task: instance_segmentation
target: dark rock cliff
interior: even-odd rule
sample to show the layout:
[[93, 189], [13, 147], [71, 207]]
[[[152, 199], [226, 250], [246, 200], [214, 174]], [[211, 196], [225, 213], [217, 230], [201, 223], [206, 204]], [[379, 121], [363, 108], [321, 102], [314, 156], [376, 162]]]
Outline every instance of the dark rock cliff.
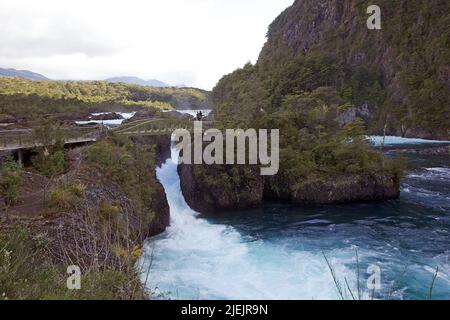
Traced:
[[366, 175], [344, 176], [322, 179], [299, 181], [277, 181], [277, 177], [272, 178], [259, 176], [259, 172], [255, 170], [250, 174], [240, 176], [239, 186], [227, 184], [220, 184], [219, 181], [224, 181], [223, 177], [215, 179], [200, 170], [196, 170], [195, 166], [181, 164], [178, 168], [181, 183], [181, 187], [185, 200], [192, 209], [203, 214], [211, 214], [222, 211], [242, 209], [249, 209], [261, 206], [264, 200], [281, 201], [297, 206], [331, 204], [373, 201], [378, 200], [395, 199], [400, 196], [398, 179], [393, 176], [381, 175], [374, 176]]
[[394, 178], [390, 176], [359, 176], [351, 177], [346, 176], [327, 180], [307, 181], [304, 183], [300, 183], [290, 190], [290, 201], [295, 205], [333, 204], [354, 202], [371, 201], [391, 199], [396, 199], [400, 196], [399, 185], [398, 181]]
[[[180, 177], [181, 189], [187, 204], [194, 210], [201, 213], [213, 213], [217, 211], [245, 209], [257, 207], [262, 203], [263, 196], [264, 182], [255, 169], [246, 167], [245, 168], [230, 167], [217, 173], [205, 172], [212, 169], [200, 166], [182, 164], [178, 166], [178, 172]], [[241, 170], [238, 174], [229, 172], [226, 170]], [[223, 180], [227, 180], [227, 184], [222, 184]], [[220, 179], [214, 175], [221, 174]]]
[[[170, 210], [165, 191], [161, 183], [155, 178], [155, 190], [152, 199], [151, 210], [155, 215], [151, 222], [147, 227], [148, 231], [150, 237], [163, 233], [170, 224]], [[145, 145], [152, 145], [155, 147], [156, 159], [156, 164], [159, 168], [171, 155], [171, 139], [169, 135], [163, 135], [159, 136], [153, 136], [135, 137], [131, 139], [135, 143]]]
[[132, 142], [147, 145], [155, 145], [156, 161], [156, 165], [159, 167], [168, 159], [171, 157], [171, 137], [168, 135], [157, 135], [159, 136], [154, 136], [132, 137]]
[[154, 199], [152, 203], [151, 211], [155, 213], [155, 217], [147, 228], [148, 230], [148, 236], [150, 237], [158, 235], [164, 232], [169, 225], [170, 227], [170, 210], [167, 199], [165, 191], [162, 185], [159, 182], [154, 195]]

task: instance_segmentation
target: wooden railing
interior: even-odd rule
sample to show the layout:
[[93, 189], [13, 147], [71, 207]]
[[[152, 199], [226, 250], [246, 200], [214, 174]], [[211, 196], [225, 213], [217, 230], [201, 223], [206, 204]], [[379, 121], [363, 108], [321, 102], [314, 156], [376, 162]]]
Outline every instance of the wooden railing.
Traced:
[[[178, 129], [185, 129], [191, 131], [194, 129], [194, 122], [183, 119], [145, 119], [127, 123], [117, 128], [110, 130], [118, 134], [128, 136], [143, 136], [168, 135]], [[37, 147], [43, 144], [36, 140], [31, 129], [15, 129], [13, 130], [0, 130], [0, 151], [23, 149]], [[94, 127], [84, 127], [66, 128], [62, 129], [66, 144], [86, 142], [95, 141], [100, 135], [102, 130], [107, 130], [100, 126]], [[212, 122], [207, 121], [203, 121], [203, 127], [207, 128], [212, 126]]]
[[[37, 141], [31, 129], [15, 129], [13, 130], [0, 130], [0, 150], [12, 150], [29, 148], [36, 147], [43, 144]], [[98, 137], [100, 133], [100, 127], [88, 127], [84, 128], [80, 127], [81, 128], [66, 128], [62, 129], [62, 134], [64, 137], [66, 143], [73, 143], [95, 141]]]
[[[151, 119], [147, 120], [140, 120], [128, 123], [117, 128], [112, 130], [119, 134], [130, 136], [157, 135], [163, 135], [170, 134], [178, 129], [185, 129], [191, 131], [194, 129], [194, 122], [189, 120], [181, 119]], [[203, 123], [203, 127], [210, 127], [213, 123], [205, 120]]]

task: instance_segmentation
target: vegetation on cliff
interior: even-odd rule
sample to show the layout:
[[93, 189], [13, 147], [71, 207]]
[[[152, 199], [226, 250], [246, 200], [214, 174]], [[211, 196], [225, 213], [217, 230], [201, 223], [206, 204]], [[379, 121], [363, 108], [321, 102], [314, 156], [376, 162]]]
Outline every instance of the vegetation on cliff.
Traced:
[[10, 157], [8, 157], [4, 162], [0, 170], [0, 195], [3, 199], [3, 203], [6, 220], [9, 218], [8, 212], [10, 207], [18, 202], [19, 198], [19, 186], [21, 182], [22, 174], [21, 166]]
[[[315, 84], [303, 79], [297, 83], [305, 89], [300, 91], [288, 91], [285, 86], [291, 81], [298, 81], [297, 77], [286, 79], [275, 90], [281, 103], [277, 106], [270, 96], [270, 91], [258, 77], [255, 67], [249, 65], [222, 79], [214, 91], [214, 96], [216, 103], [216, 121], [227, 127], [271, 128], [280, 130], [280, 169], [277, 175], [259, 179], [262, 190], [254, 190], [252, 181], [255, 177], [247, 179], [249, 175], [247, 167], [237, 167], [231, 170], [225, 166], [216, 166], [204, 169], [193, 168], [184, 178], [194, 180], [191, 184], [183, 183], [185, 196], [199, 184], [206, 183], [205, 190], [215, 190], [214, 185], [220, 184], [225, 192], [241, 193], [237, 207], [254, 206], [255, 192], [259, 195], [259, 199], [266, 198], [286, 200], [298, 205], [324, 203], [333, 203], [394, 198], [398, 197], [399, 184], [405, 164], [401, 159], [391, 160], [385, 159], [382, 153], [372, 147], [365, 138], [366, 132], [363, 120], [356, 119], [344, 125], [339, 124], [339, 114], [351, 107], [351, 100], [340, 95], [330, 82], [331, 75], [336, 76], [336, 68], [331, 65], [327, 68], [323, 67], [326, 59], [316, 57], [303, 66], [301, 74], [313, 76], [311, 70], [322, 70], [323, 79], [315, 79]], [[230, 207], [226, 206], [216, 206], [217, 209]], [[212, 203], [221, 204], [216, 198]], [[214, 183], [209, 184], [212, 179]]]
[[[399, 184], [406, 164], [402, 159], [388, 160], [368, 143], [364, 137], [369, 133], [417, 134], [429, 137], [446, 137], [450, 126], [449, 118], [448, 51], [448, 34], [445, 30], [449, 5], [445, 0], [425, 4], [421, 1], [397, 2], [381, 1], [383, 27], [382, 31], [368, 30], [366, 26], [368, 1], [340, 1], [324, 0], [318, 1], [298, 0], [270, 25], [267, 40], [256, 65], [249, 64], [222, 78], [213, 91], [215, 120], [225, 128], [271, 128], [280, 130], [280, 172], [275, 176], [264, 180], [264, 197], [284, 199], [297, 203], [328, 203], [389, 198], [398, 197]], [[232, 193], [244, 192], [250, 200], [255, 197], [249, 192], [252, 179], [246, 179], [248, 169], [243, 167], [231, 170], [226, 166], [216, 166], [212, 168], [184, 170], [187, 179], [193, 179], [192, 184], [185, 184], [185, 193], [196, 189], [200, 182], [215, 181], [204, 188], [211, 190], [218, 184]], [[221, 203], [216, 199], [210, 199], [214, 203]], [[318, 197], [321, 192], [327, 196]]]
[[282, 102], [282, 97], [293, 92], [310, 91], [320, 86], [327, 85], [333, 86], [341, 97], [348, 99], [352, 106], [368, 105], [373, 117], [369, 120], [370, 129], [381, 133], [386, 125], [389, 131], [397, 134], [447, 138], [450, 127], [450, 71], [449, 34], [448, 30], [450, 3], [444, 0], [428, 1], [415, 0], [409, 1], [397, 1], [381, 0], [376, 3], [381, 9], [382, 30], [370, 30], [366, 28], [367, 8], [374, 3], [365, 0], [353, 1], [322, 0], [318, 1], [298, 0], [270, 25], [267, 35], [268, 39], [255, 66], [255, 77], [261, 80], [269, 92], [269, 100], [276, 109]]
[[[0, 183], [5, 210], [9, 209], [9, 219], [0, 218], [0, 299], [145, 299], [149, 296], [140, 280], [140, 272], [135, 265], [141, 254], [144, 239], [162, 232], [169, 223], [169, 210], [164, 190], [155, 177], [155, 146], [151, 144], [137, 143], [108, 134], [95, 144], [79, 149], [70, 150], [60, 149], [65, 160], [65, 171], [56, 173], [58, 165], [49, 160], [55, 152], [54, 147], [47, 146], [48, 152], [42, 152], [40, 162], [31, 162], [32, 167], [22, 168], [11, 159], [1, 165]], [[67, 266], [76, 265], [81, 268], [81, 290], [67, 290]], [[41, 175], [42, 167], [55, 174]]]

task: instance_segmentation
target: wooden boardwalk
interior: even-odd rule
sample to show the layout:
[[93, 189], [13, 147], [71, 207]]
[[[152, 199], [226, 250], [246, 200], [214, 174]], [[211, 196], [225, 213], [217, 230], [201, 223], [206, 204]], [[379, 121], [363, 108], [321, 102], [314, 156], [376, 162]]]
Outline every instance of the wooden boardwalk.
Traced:
[[[119, 134], [129, 136], [148, 136], [167, 135], [173, 132], [178, 129], [184, 129], [190, 131], [194, 130], [194, 122], [189, 120], [181, 119], [145, 119], [127, 123], [127, 124], [114, 129], [112, 130]], [[212, 126], [212, 121], [202, 121], [203, 127], [208, 128]]]
[[[13, 130], [0, 130], [0, 151], [11, 151], [24, 149], [28, 149], [44, 145], [40, 142], [35, 140], [32, 129], [15, 129]], [[95, 127], [83, 128], [62, 128], [65, 139], [65, 144], [72, 144], [96, 141], [100, 133], [100, 127]]]
[[[178, 129], [184, 129], [192, 131], [194, 127], [194, 122], [183, 119], [163, 119], [146, 119], [130, 122], [110, 130], [115, 133], [126, 136], [147, 136], [168, 135]], [[0, 151], [13, 151], [32, 148], [42, 146], [42, 143], [35, 141], [32, 129], [15, 129], [13, 130], [0, 130]], [[96, 126], [94, 127], [82, 127], [64, 128], [62, 129], [65, 140], [65, 144], [71, 144], [93, 142], [98, 139], [104, 129], [102, 126]], [[212, 122], [204, 121], [202, 126], [206, 128], [212, 126]]]

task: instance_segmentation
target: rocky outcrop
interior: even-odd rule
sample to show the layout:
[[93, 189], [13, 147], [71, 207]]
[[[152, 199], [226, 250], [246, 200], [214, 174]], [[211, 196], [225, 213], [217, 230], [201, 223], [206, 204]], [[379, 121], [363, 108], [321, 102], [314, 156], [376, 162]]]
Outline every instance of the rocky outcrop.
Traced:
[[124, 119], [120, 114], [113, 112], [109, 113], [107, 113], [95, 115], [90, 116], [89, 119], [90, 120], [120, 120]]
[[124, 121], [123, 124], [139, 120], [142, 120], [154, 118], [158, 116], [160, 114], [159, 113], [158, 109], [154, 108], [146, 108], [145, 110], [141, 110], [137, 112], [136, 113], [133, 117], [129, 119]]
[[[150, 223], [146, 228], [148, 231], [148, 236], [151, 237], [163, 233], [170, 224], [170, 209], [165, 191], [161, 183], [156, 178], [154, 184], [155, 190], [152, 199], [151, 212], [153, 212], [154, 216]], [[155, 145], [156, 160], [156, 164], [159, 168], [165, 161], [171, 157], [171, 137], [168, 135], [162, 135], [160, 136], [149, 136], [135, 137], [131, 138], [134, 143], [144, 145]]]
[[[89, 161], [83, 160], [79, 171], [72, 173], [68, 175], [69, 179], [74, 179], [80, 182], [85, 186], [86, 205], [90, 207], [89, 211], [96, 212], [102, 210], [102, 204], [105, 205], [106, 212], [114, 211], [113, 208], [119, 208], [116, 218], [125, 223], [129, 228], [128, 237], [140, 243], [148, 237], [154, 236], [164, 232], [166, 228], [170, 225], [170, 212], [168, 203], [165, 192], [163, 187], [153, 174], [143, 175], [143, 178], [148, 179], [145, 183], [150, 186], [151, 192], [146, 192], [139, 190], [145, 187], [144, 182], [140, 185], [136, 185], [134, 193], [125, 186], [99, 172], [98, 168]], [[148, 170], [154, 170], [154, 168], [148, 168]]]
[[7, 124], [16, 123], [17, 121], [16, 117], [13, 116], [9, 114], [0, 114], [0, 123], [3, 124]]
[[105, 201], [108, 203], [114, 204], [120, 207], [122, 213], [127, 213], [128, 217], [123, 216], [124, 221], [128, 218], [130, 230], [130, 236], [134, 238], [139, 238], [139, 241], [142, 241], [149, 237], [157, 235], [165, 231], [166, 227], [170, 226], [170, 213], [166, 195], [162, 186], [158, 183], [152, 199], [152, 206], [146, 209], [148, 216], [144, 217], [140, 216], [134, 205], [126, 195], [121, 188], [114, 184], [102, 184], [92, 185], [86, 182], [87, 186], [85, 193], [88, 205], [95, 210], [99, 207], [101, 203]]
[[422, 155], [434, 155], [445, 156], [450, 157], [450, 146], [445, 146], [443, 147], [437, 147], [421, 149], [406, 149], [394, 150], [395, 152], [402, 153], [412, 153]]
[[158, 235], [164, 232], [170, 224], [170, 210], [167, 199], [165, 191], [162, 185], [158, 182], [156, 190], [153, 197], [152, 206], [152, 211], [155, 215], [151, 222], [146, 228], [148, 231], [148, 236], [150, 237]]
[[162, 115], [166, 118], [184, 120], [193, 120], [194, 118], [194, 117], [188, 114], [184, 114], [180, 112], [176, 111], [170, 111], [165, 113]]
[[171, 156], [171, 135], [159, 135], [157, 136], [140, 136], [132, 137], [131, 140], [136, 143], [147, 145], [155, 145], [156, 161], [156, 165], [159, 167], [167, 161]]
[[391, 176], [386, 176], [380, 175], [378, 176], [344, 176], [331, 179], [301, 182], [291, 188], [290, 200], [292, 204], [297, 205], [334, 204], [371, 201], [393, 199], [397, 199], [400, 195], [398, 180]]
[[432, 140], [441, 140], [446, 141], [450, 140], [450, 130], [447, 131], [443, 130], [436, 130], [421, 128], [408, 128], [408, 129], [404, 131], [400, 130], [392, 130], [387, 134], [389, 135], [402, 136], [408, 138], [418, 138]]
[[395, 176], [376, 175], [378, 176], [360, 175], [347, 176], [301, 181], [289, 181], [275, 178], [261, 177], [256, 169], [251, 176], [248, 171], [245, 176], [239, 176], [239, 186], [230, 184], [231, 176], [226, 175], [222, 172], [212, 176], [192, 165], [179, 165], [178, 171], [180, 176], [182, 192], [186, 201], [191, 208], [200, 213], [209, 214], [221, 211], [255, 208], [261, 206], [264, 200], [281, 201], [297, 206], [332, 204], [362, 202], [391, 199], [395, 199], [400, 196], [399, 181]]
[[341, 127], [345, 126], [345, 125], [354, 121], [358, 118], [363, 119], [367, 124], [371, 118], [371, 115], [368, 104], [363, 104], [362, 106], [358, 107], [353, 107], [346, 110], [342, 112], [338, 115], [337, 122]]
[[116, 204], [121, 207], [121, 212], [125, 212], [129, 215], [123, 218], [124, 220], [129, 219], [130, 233], [130, 237], [137, 238], [143, 242], [146, 238], [155, 236], [163, 233], [170, 224], [170, 211], [163, 185], [157, 183], [153, 194], [151, 207], [145, 208], [146, 212], [146, 216], [142, 217], [138, 212], [134, 206], [120, 188], [112, 185], [107, 185], [92, 187], [88, 187], [86, 190], [86, 197], [92, 207], [95, 208], [99, 206], [102, 200], [111, 203]]
[[89, 120], [91, 116], [91, 114], [87, 112], [65, 112], [63, 113], [59, 113], [55, 115], [54, 114], [55, 119], [60, 121], [67, 122], [72, 122], [76, 121]]
[[[182, 164], [178, 166], [178, 172], [180, 177], [181, 187], [185, 200], [192, 209], [198, 212], [206, 214], [220, 211], [244, 209], [257, 207], [261, 205], [263, 198], [264, 181], [257, 173], [256, 169], [248, 168], [242, 169], [242, 175], [237, 174], [231, 175], [225, 171], [220, 171], [215, 175], [209, 175], [213, 172], [204, 172], [211, 169], [200, 166]], [[231, 168], [225, 168], [232, 170]]]

